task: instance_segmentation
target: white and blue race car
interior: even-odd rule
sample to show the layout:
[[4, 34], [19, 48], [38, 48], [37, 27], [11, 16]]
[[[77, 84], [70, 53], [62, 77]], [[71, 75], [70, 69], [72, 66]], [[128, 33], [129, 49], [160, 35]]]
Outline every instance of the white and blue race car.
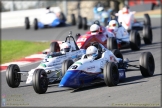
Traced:
[[[73, 64], [76, 60], [80, 59], [83, 54], [85, 54], [85, 49], [79, 49], [74, 39], [71, 35], [67, 36], [65, 41], [63, 42], [68, 42], [72, 46], [72, 50], [63, 54], [60, 52], [55, 52], [58, 51], [59, 45], [57, 42], [52, 42], [50, 46], [50, 53], [44, 52], [44, 54], [46, 54], [44, 58], [41, 62], [36, 68], [32, 69], [29, 71], [21, 71], [18, 65], [17, 64], [13, 64], [9, 65], [6, 71], [6, 77], [7, 83], [9, 87], [14, 88], [18, 87], [21, 81], [21, 74], [27, 76], [26, 84], [33, 85], [33, 87], [36, 93], [44, 93], [46, 87], [42, 86], [40, 88], [42, 87], [44, 88], [40, 89], [39, 88], [38, 86], [44, 84], [49, 84], [60, 80], [64, 74], [62, 70], [62, 63], [67, 60], [71, 60], [71, 62], [67, 64], [69, 65], [69, 66]], [[44, 79], [42, 78], [46, 77], [46, 79]], [[47, 79], [49, 80], [46, 80]]]
[[[57, 10], [59, 11], [54, 12], [56, 11], [52, 11], [51, 12], [50, 7], [47, 7], [45, 12], [42, 14], [40, 18], [34, 18], [33, 27], [34, 25], [34, 30], [40, 29], [43, 28], [53, 27], [62, 26], [66, 25], [66, 18], [62, 11], [58, 9]], [[25, 17], [25, 28], [28, 29], [30, 28], [30, 22], [28, 17]]]
[[[65, 74], [61, 80], [59, 86], [60, 87], [68, 87], [77, 89], [85, 86], [88, 86], [95, 83], [100, 82], [105, 82], [107, 86], [116, 86], [119, 82], [120, 81], [125, 79], [126, 77], [126, 71], [140, 70], [143, 77], [149, 77], [153, 76], [154, 72], [155, 66], [153, 55], [149, 52], [143, 52], [140, 57], [139, 60], [133, 60], [129, 61], [128, 59], [123, 59], [122, 55], [119, 50], [113, 50], [112, 52], [104, 47], [103, 45], [99, 44], [91, 44], [98, 48], [99, 53], [100, 53], [96, 59], [91, 59], [87, 58], [87, 55], [83, 55], [81, 59], [77, 61], [72, 65], [68, 68]], [[136, 62], [134, 61], [139, 61], [139, 65], [132, 65], [128, 63], [130, 62]], [[138, 69], [130, 69], [127, 67], [134, 67]], [[64, 64], [68, 65], [69, 60], [68, 62], [64, 63]]]

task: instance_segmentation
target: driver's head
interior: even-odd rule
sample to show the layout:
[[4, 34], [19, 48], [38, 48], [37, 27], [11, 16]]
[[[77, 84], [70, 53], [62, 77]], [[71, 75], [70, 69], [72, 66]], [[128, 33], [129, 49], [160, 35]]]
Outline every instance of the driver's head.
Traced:
[[123, 7], [122, 12], [124, 14], [129, 14], [129, 8], [127, 7]]
[[94, 46], [89, 46], [86, 50], [86, 55], [88, 59], [93, 59], [97, 58], [98, 54], [98, 51], [96, 47]]
[[90, 30], [92, 35], [96, 35], [99, 34], [100, 27], [96, 24], [92, 24], [94, 25], [91, 25]]
[[111, 20], [109, 23], [108, 27], [107, 25], [108, 31], [112, 32], [116, 32], [118, 28], [118, 22], [115, 20]]
[[71, 51], [71, 47], [70, 43], [66, 42], [65, 42], [61, 44], [61, 49], [60, 51], [63, 55], [64, 54], [67, 52]]

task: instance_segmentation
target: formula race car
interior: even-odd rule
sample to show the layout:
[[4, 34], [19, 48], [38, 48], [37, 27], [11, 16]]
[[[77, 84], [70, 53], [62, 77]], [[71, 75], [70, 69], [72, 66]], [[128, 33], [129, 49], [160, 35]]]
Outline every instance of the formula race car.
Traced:
[[135, 30], [132, 30], [129, 34], [127, 31], [123, 26], [119, 24], [119, 27], [118, 25], [117, 27], [118, 23], [116, 20], [112, 20], [108, 23], [110, 24], [106, 27], [108, 31], [113, 33], [115, 38], [108, 38], [107, 44], [107, 48], [110, 50], [113, 50], [114, 49], [113, 45], [115, 44], [113, 43], [112, 42], [116, 40], [117, 41], [118, 49], [126, 48], [130, 47], [133, 50], [140, 50], [141, 42], [141, 40], [139, 32]]
[[110, 9], [106, 10], [103, 5], [99, 3], [99, 4], [96, 5], [93, 9], [94, 18], [91, 20], [87, 20], [87, 17], [83, 17], [80, 15], [78, 16], [77, 25], [78, 29], [82, 29], [83, 28], [85, 30], [89, 29], [88, 28], [88, 26], [92, 25], [95, 20], [96, 20], [100, 21], [102, 26], [106, 26], [111, 19], [112, 9]]
[[102, 32], [97, 33], [99, 34], [93, 34], [92, 36], [91, 31], [86, 32], [86, 34], [82, 35], [78, 33], [75, 37], [77, 44], [80, 49], [85, 49], [93, 42], [98, 42], [105, 46], [106, 48], [109, 44], [109, 42], [112, 46], [110, 47], [114, 47], [111, 49], [117, 49], [117, 42], [114, 36], [111, 32], [107, 31], [108, 30], [104, 27], [102, 27]]
[[135, 30], [142, 31], [141, 35], [144, 40], [144, 43], [147, 44], [151, 44], [153, 39], [152, 38], [152, 34], [151, 21], [150, 17], [147, 13], [145, 14], [144, 15], [144, 19], [134, 19], [134, 14], [137, 12], [133, 11], [131, 11], [127, 8], [125, 7], [117, 13], [115, 15], [118, 17], [116, 18], [121, 25], [122, 23], [122, 25], [129, 33], [131, 30]]
[[[67, 52], [68, 48], [63, 49], [66, 52], [62, 53], [62, 49], [59, 53], [60, 48], [59, 50], [59, 44], [56, 42], [52, 42], [50, 46], [50, 51], [49, 53], [45, 52], [45, 54], [47, 54], [40, 64], [36, 68], [32, 69], [29, 71], [20, 71], [20, 69], [18, 65], [17, 64], [13, 64], [9, 65], [6, 71], [6, 80], [9, 87], [14, 88], [18, 87], [21, 81], [21, 75], [23, 75], [27, 76], [26, 84], [33, 85], [33, 87], [36, 93], [43, 93], [46, 91], [46, 87], [42, 85], [45, 84], [49, 84], [60, 80], [64, 74], [61, 70], [62, 64], [65, 60], [70, 59], [71, 61], [72, 62], [68, 65], [70, 66], [75, 61], [79, 59], [84, 53], [85, 55], [85, 50], [83, 49], [79, 49], [75, 42], [75, 41], [71, 34], [65, 38], [67, 39], [61, 44], [68, 43], [72, 46], [71, 47]], [[46, 79], [43, 78], [46, 77]], [[48, 77], [48, 81], [47, 79]], [[39, 87], [40, 86], [42, 87]]]
[[[138, 60], [133, 60], [129, 61], [128, 59], [119, 59], [122, 58], [122, 55], [119, 50], [114, 49], [112, 52], [103, 47], [101, 44], [93, 44], [91, 45], [97, 47], [100, 54], [99, 55], [96, 59], [92, 59], [86, 58], [89, 56], [87, 55], [83, 55], [81, 59], [77, 61], [72, 65], [68, 68], [65, 74], [61, 80], [59, 86], [60, 87], [80, 88], [86, 86], [90, 85], [94, 83], [101, 82], [105, 82], [107, 86], [116, 86], [119, 82], [120, 81], [125, 79], [126, 77], [126, 71], [140, 70], [143, 77], [149, 77], [153, 76], [154, 72], [155, 66], [153, 55], [149, 52], [143, 52], [140, 57], [139, 60], [139, 64], [140, 65], [134, 65], [128, 64], [131, 62], [138, 61]], [[67, 62], [63, 64], [67, 67], [69, 62], [70, 64], [70, 61], [65, 61]], [[127, 67], [134, 67], [138, 69], [130, 69]]]
[[[42, 28], [55, 27], [60, 26], [64, 26], [66, 25], [65, 21], [66, 23], [66, 18], [64, 14], [58, 9], [56, 10], [59, 10], [54, 12], [50, 10], [50, 7], [47, 7], [46, 10], [47, 11], [43, 14], [42, 15], [39, 19], [37, 18], [34, 19], [33, 24], [34, 30], [40, 29]], [[26, 29], [30, 29], [30, 24], [29, 17], [25, 17], [25, 27]], [[72, 21], [73, 26], [74, 24], [73, 22], [75, 21]], [[71, 20], [75, 20], [74, 18]]]

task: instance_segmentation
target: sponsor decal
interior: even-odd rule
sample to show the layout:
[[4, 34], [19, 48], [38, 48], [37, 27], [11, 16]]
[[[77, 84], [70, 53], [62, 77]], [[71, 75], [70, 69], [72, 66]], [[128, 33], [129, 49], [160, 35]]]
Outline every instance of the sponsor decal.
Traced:
[[76, 41], [79, 42], [85, 42], [87, 38], [80, 38]]
[[88, 67], [87, 70], [87, 71], [91, 71], [95, 69], [95, 66], [90, 66], [92, 67]]

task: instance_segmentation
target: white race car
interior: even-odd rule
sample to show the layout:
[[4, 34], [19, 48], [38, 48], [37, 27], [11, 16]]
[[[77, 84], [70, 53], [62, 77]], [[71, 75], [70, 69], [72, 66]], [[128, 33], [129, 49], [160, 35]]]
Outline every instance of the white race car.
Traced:
[[133, 50], [140, 50], [141, 42], [141, 40], [139, 32], [135, 30], [132, 30], [129, 34], [127, 31], [122, 25], [119, 25], [118, 30], [114, 33], [114, 31], [113, 31], [107, 26], [108, 31], [113, 33], [111, 34], [115, 34], [114, 35], [114, 37], [111, 37], [107, 38], [107, 48], [110, 50], [116, 49], [129, 48], [129, 47]]
[[152, 35], [151, 22], [150, 18], [148, 14], [144, 14], [144, 19], [140, 20], [142, 19], [138, 19], [138, 20], [134, 18], [134, 14], [137, 12], [133, 11], [132, 12], [128, 10], [130, 12], [126, 13], [122, 13], [124, 12], [121, 10], [119, 12], [115, 14], [117, 17], [118, 22], [129, 32], [132, 30], [136, 30], [141, 31], [142, 29], [142, 35], [141, 35], [144, 40], [145, 44], [151, 44], [152, 42]]
[[[29, 71], [20, 71], [20, 69], [18, 65], [17, 64], [13, 64], [9, 65], [6, 71], [6, 75], [7, 85], [8, 83], [9, 87], [14, 88], [18, 87], [21, 81], [21, 74], [27, 76], [26, 84], [32, 85], [30, 84], [32, 84], [35, 91], [35, 92], [39, 93], [43, 93], [41, 92], [45, 91], [38, 88], [37, 87], [37, 86], [42, 84], [45, 83], [47, 84], [52, 83], [61, 79], [64, 74], [61, 70], [62, 64], [65, 60], [71, 60], [71, 63], [67, 65], [71, 66], [70, 65], [75, 61], [81, 58], [82, 55], [85, 54], [85, 49], [79, 49], [74, 39], [71, 35], [67, 36], [65, 41], [63, 42], [68, 42], [72, 46], [72, 50], [63, 54], [59, 52], [55, 52], [53, 51], [58, 51], [59, 45], [57, 42], [52, 42], [50, 48], [50, 53], [44, 53], [47, 54], [40, 64], [36, 68], [32, 69]], [[39, 78], [43, 77], [43, 75], [47, 75], [45, 76], [49, 79], [47, 80], [44, 79], [42, 82], [38, 83], [40, 80]], [[44, 72], [47, 74], [43, 74], [42, 76], [42, 72]], [[39, 70], [42, 69], [41, 71]], [[67, 66], [66, 68], [68, 68]]]

